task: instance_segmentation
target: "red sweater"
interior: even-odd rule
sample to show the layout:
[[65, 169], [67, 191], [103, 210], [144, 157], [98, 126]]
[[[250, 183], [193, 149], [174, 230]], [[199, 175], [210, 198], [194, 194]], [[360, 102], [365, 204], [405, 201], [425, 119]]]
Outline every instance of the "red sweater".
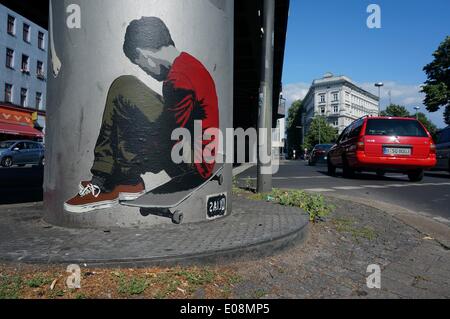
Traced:
[[[202, 64], [202, 63], [192, 56], [183, 52], [174, 62], [163, 87], [166, 108], [169, 112], [173, 112], [177, 126], [189, 129], [193, 134], [194, 121], [202, 121], [202, 127], [203, 133], [210, 128], [220, 129], [219, 117], [218, 98], [214, 81], [207, 69]], [[203, 152], [208, 145], [216, 145], [212, 155], [217, 151], [218, 142], [213, 139], [202, 141], [202, 159], [195, 157], [195, 165], [197, 170], [202, 177], [206, 179], [212, 175], [215, 165], [215, 161], [212, 163], [207, 163], [203, 157]]]

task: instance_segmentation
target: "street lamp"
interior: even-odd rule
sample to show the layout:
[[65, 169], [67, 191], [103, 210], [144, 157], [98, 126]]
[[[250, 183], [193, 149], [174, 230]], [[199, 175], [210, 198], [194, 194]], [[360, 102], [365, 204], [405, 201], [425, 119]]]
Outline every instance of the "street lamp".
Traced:
[[416, 112], [416, 118], [418, 121], [419, 117], [419, 111], [421, 108], [417, 106], [415, 107], [414, 108]]
[[376, 83], [375, 86], [376, 87], [378, 88], [378, 92], [379, 104], [379, 110], [381, 113], [381, 89], [384, 85], [384, 83], [380, 82], [378, 83]]

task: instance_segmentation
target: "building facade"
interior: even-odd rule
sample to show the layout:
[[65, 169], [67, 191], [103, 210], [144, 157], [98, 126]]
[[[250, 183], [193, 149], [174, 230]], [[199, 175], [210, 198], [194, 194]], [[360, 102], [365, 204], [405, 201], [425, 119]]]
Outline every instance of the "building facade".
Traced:
[[348, 126], [357, 119], [366, 116], [376, 116], [380, 113], [378, 97], [356, 85], [352, 80], [344, 76], [335, 76], [329, 73], [322, 78], [314, 81], [309, 91], [304, 100], [305, 111], [303, 121], [305, 132], [308, 132], [311, 123], [314, 117], [320, 116], [324, 116], [330, 125], [338, 129], [339, 135]]
[[[10, 134], [15, 129], [11, 125], [38, 127], [45, 131], [45, 115], [46, 105], [48, 41], [48, 32], [38, 25], [0, 4], [0, 59], [3, 59], [0, 63], [0, 125], [3, 123], [3, 128], [0, 126], [0, 134], [7, 135], [22, 135], [22, 131], [19, 126], [14, 134]], [[7, 123], [9, 128], [4, 128]], [[34, 137], [27, 134], [26, 137]]]

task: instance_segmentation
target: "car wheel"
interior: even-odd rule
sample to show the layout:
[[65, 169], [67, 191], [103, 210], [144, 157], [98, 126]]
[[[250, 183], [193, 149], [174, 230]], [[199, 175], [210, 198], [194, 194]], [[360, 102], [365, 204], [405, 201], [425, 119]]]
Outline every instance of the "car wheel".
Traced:
[[2, 166], [6, 168], [10, 168], [13, 164], [12, 158], [11, 157], [7, 157], [5, 158], [4, 158], [1, 164]]
[[423, 180], [424, 176], [424, 171], [422, 170], [417, 170], [419, 171], [412, 172], [408, 174], [409, 180], [412, 182], [419, 182]]
[[350, 167], [346, 158], [343, 158], [343, 174], [344, 178], [352, 178], [354, 175], [355, 171], [352, 169]]
[[45, 157], [41, 158], [41, 160], [39, 162], [39, 166], [42, 166], [40, 167], [45, 166]]
[[327, 160], [328, 168], [328, 175], [333, 176], [337, 175], [336, 174], [336, 167], [332, 164], [330, 159]]

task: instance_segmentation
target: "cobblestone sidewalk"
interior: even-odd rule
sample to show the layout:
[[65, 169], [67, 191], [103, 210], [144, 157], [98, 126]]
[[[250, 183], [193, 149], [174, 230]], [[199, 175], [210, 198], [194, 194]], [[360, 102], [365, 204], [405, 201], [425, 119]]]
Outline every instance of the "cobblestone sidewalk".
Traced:
[[[243, 280], [235, 287], [234, 294], [240, 298], [450, 298], [450, 255], [449, 248], [444, 246], [426, 234], [422, 234], [391, 216], [376, 209], [337, 199], [332, 199], [337, 211], [326, 222], [310, 228], [310, 234], [305, 244], [284, 251], [276, 256], [253, 261], [241, 261], [232, 263], [229, 267], [240, 275]], [[368, 289], [366, 284], [367, 268], [371, 263], [381, 266], [381, 289]]]

